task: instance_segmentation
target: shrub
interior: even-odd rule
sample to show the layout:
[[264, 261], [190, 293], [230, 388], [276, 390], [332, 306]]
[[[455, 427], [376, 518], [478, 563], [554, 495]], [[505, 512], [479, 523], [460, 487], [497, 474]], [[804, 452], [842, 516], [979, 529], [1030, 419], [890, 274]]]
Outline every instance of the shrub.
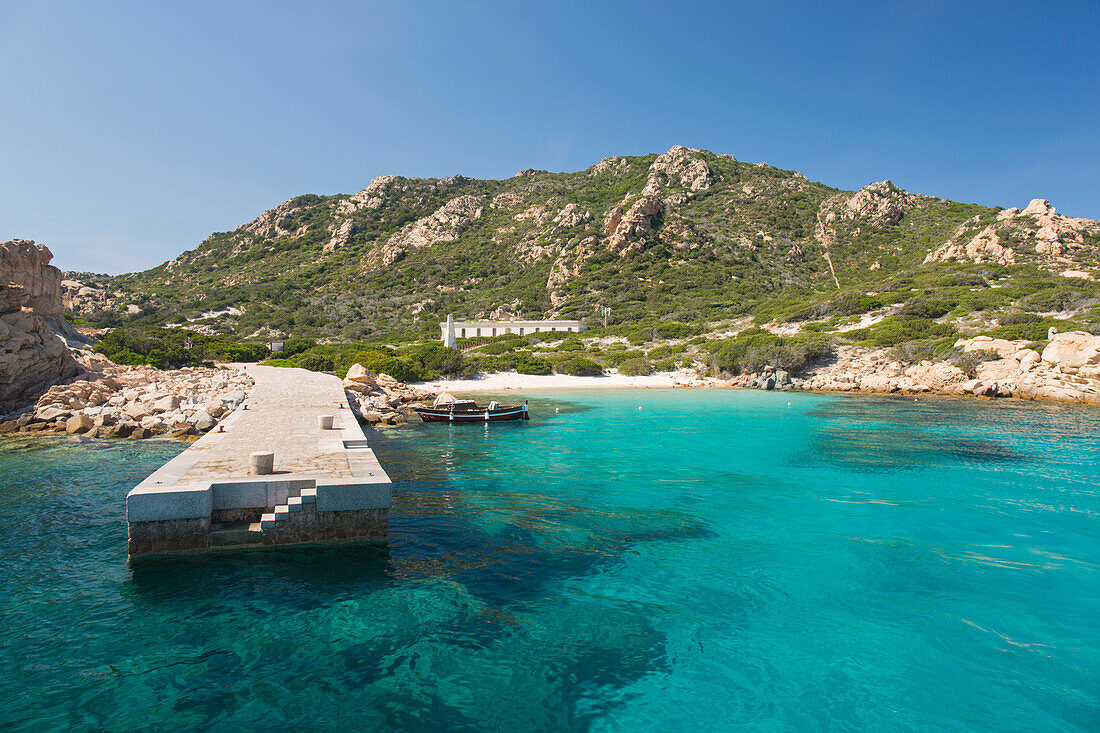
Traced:
[[335, 369], [335, 366], [333, 358], [324, 354], [311, 352], [300, 354], [294, 361], [299, 367], [313, 371], [331, 371]]
[[882, 347], [896, 346], [903, 343], [937, 337], [946, 337], [956, 334], [956, 329], [950, 324], [939, 324], [929, 318], [907, 315], [892, 315], [867, 330], [849, 332], [849, 335], [857, 338], [865, 334], [872, 345]]
[[1001, 358], [998, 352], [991, 350], [983, 350], [970, 351], [962, 353], [951, 360], [956, 366], [971, 378], [976, 378], [977, 374], [977, 368], [982, 362], [999, 360]]
[[735, 373], [755, 372], [770, 364], [796, 374], [829, 352], [831, 347], [824, 337], [815, 334], [781, 337], [760, 328], [749, 328], [737, 335], [734, 339], [719, 343], [714, 351], [713, 364], [720, 370]]
[[952, 310], [953, 306], [944, 300], [923, 298], [915, 298], [906, 302], [898, 311], [898, 315], [915, 317], [929, 319], [934, 319], [944, 315]]
[[124, 350], [111, 354], [109, 358], [115, 363], [121, 365], [142, 365], [146, 363], [146, 357], [129, 350]]
[[406, 358], [398, 357], [391, 357], [374, 363], [372, 370], [380, 374], [384, 373], [387, 374], [400, 382], [413, 382], [422, 380], [421, 374], [418, 370], [416, 364]]
[[1044, 318], [1036, 314], [1026, 313], [1005, 315], [1000, 319], [1001, 325], [985, 333], [996, 338], [1042, 342], [1046, 343], [1049, 327], [1055, 327], [1061, 332], [1081, 329], [1082, 325], [1071, 321], [1052, 318]]
[[576, 376], [595, 376], [603, 374], [603, 369], [600, 364], [590, 359], [581, 356], [577, 356], [566, 360], [557, 366], [556, 370], [560, 373]]
[[676, 356], [685, 352], [687, 347], [680, 345], [665, 345], [651, 349], [648, 353], [648, 357], [652, 359], [657, 359], [666, 358], [672, 356]]
[[700, 329], [692, 324], [672, 321], [658, 323], [655, 328], [657, 336], [664, 339], [685, 338], [698, 334]]
[[94, 350], [105, 355], [116, 363], [129, 365], [148, 364], [163, 368], [172, 368], [205, 364], [215, 360], [256, 362], [270, 354], [266, 345], [254, 342], [238, 343], [221, 336], [211, 335], [175, 328], [119, 328], [105, 335]]
[[408, 350], [407, 356], [421, 365], [420, 372], [425, 376], [443, 374], [450, 375], [463, 373], [465, 366], [465, 360], [461, 352], [456, 349], [446, 347], [437, 342], [417, 345]]
[[625, 350], [621, 351], [608, 352], [603, 358], [612, 366], [617, 367], [626, 361], [634, 359], [644, 359], [646, 356], [645, 352], [638, 350]]
[[549, 375], [552, 371], [552, 366], [547, 360], [524, 353], [517, 353], [512, 359], [512, 365], [517, 373], [539, 375]]
[[845, 315], [856, 315], [864, 313], [883, 307], [884, 303], [881, 298], [856, 291], [847, 291], [839, 294], [826, 303], [814, 308], [814, 317], [819, 318], [834, 314]]
[[519, 346], [526, 345], [526, 342], [522, 341], [509, 339], [496, 341], [487, 344], [478, 349], [479, 353], [491, 355], [499, 355], [512, 352]]
[[652, 365], [646, 358], [631, 358], [621, 362], [618, 366], [619, 373], [629, 376], [643, 376], [651, 374], [653, 370]]
[[653, 370], [656, 372], [668, 372], [675, 371], [680, 367], [676, 359], [672, 357], [660, 360], [653, 363]]
[[299, 338], [290, 338], [284, 342], [283, 349], [281, 353], [283, 358], [289, 358], [311, 349], [317, 346], [317, 342], [311, 339]]
[[933, 361], [941, 359], [945, 353], [949, 351], [954, 341], [952, 337], [937, 339], [910, 341], [895, 346], [890, 349], [890, 356], [899, 361], [907, 363], [915, 363], [926, 360]]

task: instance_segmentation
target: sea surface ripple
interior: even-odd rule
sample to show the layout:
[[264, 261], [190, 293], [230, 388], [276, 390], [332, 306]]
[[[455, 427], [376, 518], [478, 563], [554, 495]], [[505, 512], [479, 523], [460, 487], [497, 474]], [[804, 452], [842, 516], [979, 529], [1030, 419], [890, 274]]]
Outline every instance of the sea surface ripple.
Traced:
[[0, 442], [0, 700], [0, 729], [65, 730], [717, 730], [1082, 731], [1100, 727], [1100, 409], [1073, 406], [952, 399], [806, 395], [738, 391], [627, 390], [544, 393], [531, 400], [530, 423], [414, 426], [369, 436], [395, 485], [390, 540], [386, 545], [245, 553], [146, 563], [129, 570], [125, 563], [124, 497], [128, 489], [182, 448], [177, 444], [10, 438]]

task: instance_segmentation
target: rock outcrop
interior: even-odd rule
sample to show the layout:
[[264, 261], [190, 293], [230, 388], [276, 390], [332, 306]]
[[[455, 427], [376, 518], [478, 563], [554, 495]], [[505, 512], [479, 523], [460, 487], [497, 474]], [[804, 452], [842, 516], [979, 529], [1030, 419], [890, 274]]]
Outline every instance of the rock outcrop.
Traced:
[[866, 185], [851, 195], [841, 194], [830, 197], [823, 201], [819, 209], [815, 233], [819, 242], [827, 248], [836, 241], [838, 223], [859, 220], [874, 228], [883, 228], [896, 225], [907, 212], [925, 201], [926, 197], [905, 192], [890, 181], [886, 180]]
[[391, 236], [382, 247], [372, 252], [367, 261], [368, 266], [372, 268], [388, 266], [401, 259], [411, 250], [432, 246], [437, 243], [455, 241], [474, 219], [478, 219], [483, 213], [483, 197], [471, 195], [463, 195], [450, 200], [429, 216], [413, 222]]
[[589, 176], [596, 176], [602, 173], [621, 173], [629, 168], [629, 161], [622, 157], [614, 156], [603, 159], [588, 169]]
[[645, 235], [655, 229], [659, 218], [664, 210], [664, 203], [661, 198], [653, 194], [647, 194], [638, 198], [624, 211], [621, 205], [612, 210], [607, 219], [604, 230], [609, 234], [606, 244], [609, 249], [621, 253], [642, 248], [646, 245]]
[[658, 156], [650, 168], [647, 182], [642, 195], [657, 195], [667, 186], [678, 186], [693, 193], [708, 190], [714, 181], [713, 175], [707, 163], [702, 157], [703, 151], [675, 145], [667, 152]]
[[1093, 278], [1091, 270], [1096, 268], [1097, 239], [1100, 235], [1100, 221], [1061, 215], [1044, 199], [1033, 199], [1024, 210], [1015, 207], [1003, 210], [992, 220], [975, 217], [963, 223], [946, 243], [928, 254], [925, 263], [955, 260], [1011, 264], [1023, 257], [1033, 258], [1039, 266], [1073, 277]]
[[53, 254], [44, 246], [24, 239], [0, 243], [0, 413], [6, 413], [31, 404], [52, 385], [71, 379], [81, 372], [81, 368], [70, 352], [65, 339], [80, 339], [63, 319], [60, 287], [61, 271], [49, 264]]
[[[1100, 337], [1084, 332], [1055, 333], [1041, 354], [1029, 347], [1026, 341], [999, 339], [983, 336], [957, 340], [955, 347], [965, 353], [980, 352], [988, 357], [976, 364], [969, 375], [951, 361], [923, 361], [917, 364], [906, 365], [891, 357], [887, 350], [846, 346], [838, 349], [835, 360], [812, 371], [803, 378], [792, 380], [791, 388], [830, 391], [853, 391], [879, 393], [932, 393], [1095, 403], [1100, 404]], [[767, 374], [745, 376], [734, 380], [738, 386], [762, 386]]]
[[255, 236], [275, 238], [300, 236], [308, 231], [308, 226], [296, 222], [293, 216], [301, 207], [298, 202], [298, 197], [287, 201], [272, 209], [267, 210], [253, 221], [238, 228], [238, 232], [250, 234]]
[[[629, 194], [609, 212], [604, 223], [604, 230], [607, 235], [605, 243], [609, 249], [624, 256], [629, 252], [645, 249], [655, 238], [655, 233], [660, 230], [665, 213], [674, 212], [674, 208], [710, 188], [716, 179], [704, 157], [704, 151], [677, 145], [657, 157], [649, 168], [647, 182], [638, 196]], [[677, 230], [669, 229], [670, 239], [691, 240], [682, 227]], [[606, 159], [593, 168], [608, 170]]]
[[330, 238], [323, 247], [323, 252], [331, 252], [348, 244], [355, 229], [356, 222], [353, 215], [362, 210], [376, 210], [400, 194], [399, 177], [390, 175], [375, 177], [366, 188], [347, 198], [339, 201], [336, 205], [332, 222], [329, 227]]

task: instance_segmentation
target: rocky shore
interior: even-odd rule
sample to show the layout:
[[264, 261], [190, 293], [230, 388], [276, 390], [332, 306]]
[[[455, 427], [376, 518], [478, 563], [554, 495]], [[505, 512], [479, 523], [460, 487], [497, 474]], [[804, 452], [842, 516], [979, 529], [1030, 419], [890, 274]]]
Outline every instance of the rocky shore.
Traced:
[[754, 388], [879, 393], [971, 395], [990, 398], [1005, 397], [1100, 404], [1100, 336], [1075, 331], [1051, 334], [1051, 339], [1041, 352], [1029, 347], [1029, 343], [981, 336], [957, 341], [955, 346], [963, 352], [964, 359], [957, 362], [928, 360], [915, 364], [905, 364], [892, 357], [888, 350], [845, 347], [838, 350], [835, 361], [812, 371], [802, 377], [793, 377], [782, 370], [769, 367], [759, 373], [737, 376], [731, 382], [732, 386]]
[[183, 439], [210, 431], [229, 414], [241, 406], [253, 384], [252, 378], [240, 369], [185, 368], [167, 371], [145, 366], [119, 366], [101, 356], [87, 353], [80, 356], [86, 371], [79, 379], [50, 387], [31, 409], [0, 422], [0, 434], [15, 433], [55, 432], [99, 438], [120, 438], [141, 439], [162, 435]]
[[350, 404], [361, 420], [367, 424], [376, 427], [394, 427], [406, 424], [409, 416], [415, 414], [412, 407], [422, 407], [432, 403], [436, 395], [431, 392], [420, 390], [400, 382], [388, 374], [375, 374], [359, 364], [354, 364], [349, 369], [343, 383]]

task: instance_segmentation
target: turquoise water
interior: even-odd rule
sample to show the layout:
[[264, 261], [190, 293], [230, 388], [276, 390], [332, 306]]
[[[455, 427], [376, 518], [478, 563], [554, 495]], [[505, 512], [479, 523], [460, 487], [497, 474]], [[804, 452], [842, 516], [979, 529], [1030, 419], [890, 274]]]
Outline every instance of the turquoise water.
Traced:
[[699, 391], [548, 392], [533, 400], [530, 423], [414, 426], [372, 438], [396, 485], [389, 546], [267, 552], [125, 567], [124, 495], [129, 487], [181, 448], [167, 443], [74, 443], [66, 439], [0, 442], [0, 700], [0, 728], [107, 730], [842, 730], [1070, 731], [1100, 728], [1100, 409], [1019, 403]]

